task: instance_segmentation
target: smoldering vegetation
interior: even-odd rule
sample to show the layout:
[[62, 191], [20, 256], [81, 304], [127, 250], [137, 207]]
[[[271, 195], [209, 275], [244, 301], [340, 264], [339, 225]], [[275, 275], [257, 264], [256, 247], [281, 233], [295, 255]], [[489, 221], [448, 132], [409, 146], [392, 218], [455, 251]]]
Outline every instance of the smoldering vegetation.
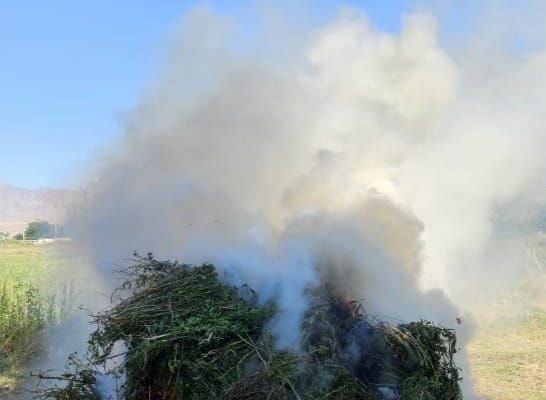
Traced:
[[[472, 398], [471, 380], [464, 350], [473, 330], [468, 314], [480, 303], [487, 303], [517, 280], [520, 265], [510, 262], [521, 247], [498, 245], [493, 217], [496, 210], [537, 193], [545, 172], [546, 137], [541, 118], [546, 107], [544, 68], [546, 64], [543, 42], [534, 30], [507, 26], [502, 35], [517, 32], [534, 45], [515, 50], [506, 46], [505, 38], [492, 36], [490, 25], [476, 31], [469, 42], [454, 48], [439, 39], [437, 31], [440, 23], [429, 11], [405, 16], [399, 34], [380, 32], [358, 11], [347, 9], [327, 23], [307, 29], [288, 27], [264, 11], [262, 29], [253, 40], [240, 42], [242, 24], [200, 6], [184, 16], [173, 36], [162, 74], [126, 119], [124, 139], [100, 161], [71, 229], [93, 262], [106, 292], [119, 284], [112, 276], [112, 265], [119, 265], [132, 251], [152, 251], [161, 259], [178, 259], [195, 266], [210, 261], [232, 286], [248, 285], [255, 290], [259, 305], [274, 299], [277, 312], [268, 324], [275, 350], [295, 351], [301, 343], [303, 322], [313, 303], [306, 294], [310, 288], [331, 286], [349, 299], [362, 301], [368, 314], [408, 322], [426, 319], [457, 332], [459, 347], [456, 362], [462, 370], [464, 398]], [[287, 30], [300, 40], [289, 46], [277, 39]], [[456, 323], [463, 313], [463, 325]]]
[[[398, 323], [381, 321], [366, 313], [360, 302], [347, 300], [344, 293], [325, 284], [310, 289], [305, 293], [309, 306], [302, 319], [298, 351], [281, 350], [275, 344], [275, 337], [268, 328], [277, 311], [274, 299], [262, 304], [250, 286], [234, 287], [221, 282], [213, 265], [209, 264], [194, 266], [158, 261], [149, 253], [146, 257], [135, 256], [134, 265], [123, 271], [126, 278], [116, 295], [124, 293], [113, 308], [93, 316], [97, 329], [90, 335], [88, 352], [82, 360], [74, 354], [70, 358], [70, 368], [60, 376], [40, 375], [43, 380], [61, 381], [64, 385], [51, 386], [39, 392], [45, 400], [78, 399], [99, 400], [105, 397], [103, 383], [106, 376], [115, 382], [117, 390], [110, 392], [110, 398], [171, 400], [183, 398], [188, 399], [358, 399], [381, 400], [403, 399], [462, 400], [459, 384], [459, 370], [453, 358], [457, 350], [455, 331], [424, 321]], [[116, 359], [122, 360], [116, 367], [106, 365]]]

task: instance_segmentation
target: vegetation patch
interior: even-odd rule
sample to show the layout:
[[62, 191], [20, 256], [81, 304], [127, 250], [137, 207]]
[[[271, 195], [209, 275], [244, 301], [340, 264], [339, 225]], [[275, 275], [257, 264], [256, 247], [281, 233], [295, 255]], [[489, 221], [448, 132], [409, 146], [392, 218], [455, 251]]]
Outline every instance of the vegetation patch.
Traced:
[[0, 242], [0, 397], [6, 392], [17, 387], [28, 366], [42, 354], [45, 342], [44, 333], [47, 328], [60, 324], [68, 318], [74, 306], [75, 293], [71, 285], [54, 285], [54, 276], [50, 275], [51, 270], [60, 260], [57, 247], [37, 246], [7, 240]]
[[481, 329], [477, 337], [469, 346], [469, 352], [478, 393], [492, 400], [514, 400], [527, 399], [546, 400], [546, 339], [546, 308], [543, 306], [533, 310], [529, 310], [529, 316], [520, 324], [515, 327], [511, 326], [497, 325]]
[[[107, 369], [106, 373], [121, 379], [118, 397], [125, 400], [230, 399], [361, 399], [376, 400], [399, 399], [432, 399], [461, 400], [458, 369], [452, 360], [457, 347], [454, 332], [425, 321], [397, 324], [378, 321], [366, 314], [360, 303], [348, 301], [334, 288], [324, 286], [309, 290], [310, 307], [303, 319], [299, 351], [278, 350], [275, 346], [275, 339], [267, 328], [276, 311], [274, 303], [259, 303], [256, 294], [248, 286], [234, 287], [221, 282], [213, 265], [190, 266], [167, 261], [157, 261], [151, 254], [143, 258], [136, 256], [135, 265], [123, 272], [128, 277], [116, 295], [120, 297], [112, 308], [93, 317], [97, 327], [89, 341], [89, 351], [83, 361], [73, 356], [68, 369], [59, 376], [40, 376], [44, 379], [62, 380], [64, 384], [47, 388], [41, 393], [45, 399], [101, 399], [97, 380], [114, 357], [123, 360], [117, 367]], [[119, 355], [120, 342], [124, 350]]]
[[20, 375], [25, 365], [36, 358], [40, 353], [44, 342], [42, 335], [45, 328], [59, 324], [63, 319], [66, 312], [62, 304], [57, 302], [54, 297], [44, 298], [35, 286], [27, 284], [10, 285], [4, 282], [0, 288], [0, 374], [4, 379], [8, 377], [14, 378]]

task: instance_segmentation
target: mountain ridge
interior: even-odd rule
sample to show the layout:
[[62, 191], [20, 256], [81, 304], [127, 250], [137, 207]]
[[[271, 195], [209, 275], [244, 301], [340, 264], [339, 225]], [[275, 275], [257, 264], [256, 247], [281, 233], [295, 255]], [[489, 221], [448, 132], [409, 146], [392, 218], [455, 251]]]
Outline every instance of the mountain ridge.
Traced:
[[78, 192], [73, 190], [45, 187], [34, 189], [30, 189], [4, 183], [0, 183], [0, 232], [4, 232], [13, 233], [22, 231], [29, 222], [39, 219], [48, 221], [52, 223], [62, 224], [65, 220], [68, 211], [75, 201], [78, 196]]

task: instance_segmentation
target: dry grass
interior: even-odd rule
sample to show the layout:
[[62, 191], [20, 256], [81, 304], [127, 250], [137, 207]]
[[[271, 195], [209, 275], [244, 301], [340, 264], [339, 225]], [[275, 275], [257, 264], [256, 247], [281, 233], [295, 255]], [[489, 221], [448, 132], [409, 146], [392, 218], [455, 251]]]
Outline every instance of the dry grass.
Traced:
[[486, 400], [546, 400], [546, 237], [542, 235], [532, 235], [526, 239], [529, 245], [527, 251], [527, 278], [521, 282], [519, 287], [506, 296], [506, 304], [490, 311], [475, 339], [469, 346], [469, 352], [478, 393]]
[[469, 350], [478, 393], [486, 399], [491, 400], [546, 400], [546, 308], [541, 307], [532, 311], [531, 315], [519, 324], [503, 322], [491, 327], [480, 330], [475, 340], [471, 343]]

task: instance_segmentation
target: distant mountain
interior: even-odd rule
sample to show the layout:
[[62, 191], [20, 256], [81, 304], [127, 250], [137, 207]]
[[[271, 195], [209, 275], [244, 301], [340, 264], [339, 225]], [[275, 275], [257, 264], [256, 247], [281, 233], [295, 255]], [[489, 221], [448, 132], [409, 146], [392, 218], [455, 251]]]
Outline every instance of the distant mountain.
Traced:
[[62, 224], [65, 219], [67, 211], [75, 201], [78, 196], [78, 192], [65, 189], [41, 188], [36, 190], [21, 188], [10, 185], [0, 183], [0, 232], [19, 232], [23, 230], [27, 223], [39, 219], [46, 220], [52, 223]]

